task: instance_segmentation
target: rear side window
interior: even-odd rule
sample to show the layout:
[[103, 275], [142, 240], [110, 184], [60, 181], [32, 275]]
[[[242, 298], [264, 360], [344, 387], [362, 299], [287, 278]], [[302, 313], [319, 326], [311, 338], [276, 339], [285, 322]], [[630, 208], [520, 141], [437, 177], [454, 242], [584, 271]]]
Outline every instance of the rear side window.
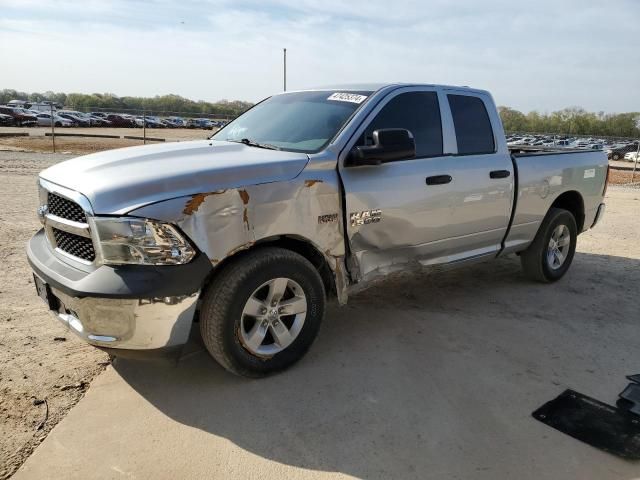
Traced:
[[388, 102], [372, 121], [366, 129], [357, 145], [371, 145], [373, 141], [372, 132], [379, 129], [398, 128], [407, 129], [413, 134], [416, 146], [416, 157], [425, 157], [443, 155], [443, 146], [441, 120], [438, 98], [436, 92], [409, 92], [398, 95]]
[[478, 97], [462, 95], [447, 95], [453, 119], [457, 141], [458, 154], [463, 155], [495, 153], [495, 148], [494, 137], [489, 117], [483, 101]]

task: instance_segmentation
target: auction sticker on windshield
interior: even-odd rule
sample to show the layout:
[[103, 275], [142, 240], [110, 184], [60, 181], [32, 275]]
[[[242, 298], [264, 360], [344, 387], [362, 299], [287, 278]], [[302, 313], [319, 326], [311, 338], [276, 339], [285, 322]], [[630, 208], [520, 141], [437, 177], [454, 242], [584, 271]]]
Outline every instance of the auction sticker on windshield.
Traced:
[[359, 104], [363, 102], [368, 96], [358, 94], [346, 93], [336, 92], [329, 96], [327, 100], [341, 101], [345, 102], [349, 102]]

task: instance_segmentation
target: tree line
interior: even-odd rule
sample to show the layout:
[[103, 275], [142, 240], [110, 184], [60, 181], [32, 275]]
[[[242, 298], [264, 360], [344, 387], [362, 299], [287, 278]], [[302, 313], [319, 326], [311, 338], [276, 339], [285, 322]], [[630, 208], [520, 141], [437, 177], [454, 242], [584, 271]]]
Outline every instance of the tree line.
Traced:
[[232, 101], [222, 100], [217, 102], [195, 101], [174, 94], [151, 97], [140, 97], [126, 96], [122, 97], [109, 93], [95, 93], [91, 94], [73, 93], [58, 93], [49, 91], [41, 93], [30, 93], [22, 92], [11, 89], [2, 89], [0, 93], [0, 104], [5, 104], [12, 100], [23, 100], [34, 103], [45, 101], [51, 101], [74, 110], [87, 111], [93, 110], [128, 111], [134, 111], [141, 114], [143, 110], [160, 114], [161, 113], [179, 112], [197, 114], [217, 114], [237, 116], [253, 105], [251, 102], [236, 100]]
[[637, 126], [640, 122], [640, 112], [634, 112], [614, 114], [598, 113], [589, 112], [579, 107], [573, 107], [549, 113], [541, 113], [533, 111], [526, 114], [508, 107], [502, 106], [498, 108], [506, 132], [547, 133], [553, 133], [569, 135], [584, 135], [610, 137], [631, 137], [636, 138], [640, 137], [640, 130]]
[[[123, 111], [134, 111], [141, 114], [143, 110], [160, 114], [165, 113], [218, 114], [236, 116], [254, 105], [250, 102], [236, 100], [232, 101], [222, 100], [217, 102], [195, 101], [173, 94], [151, 97], [136, 97], [128, 96], [122, 97], [109, 93], [84, 94], [80, 93], [58, 93], [49, 91], [42, 93], [29, 93], [8, 89], [0, 90], [0, 105], [13, 100], [23, 100], [32, 102], [51, 101], [70, 108], [83, 111], [98, 110]], [[589, 112], [579, 107], [573, 107], [549, 113], [530, 112], [526, 114], [506, 106], [498, 107], [505, 130], [509, 132], [548, 133], [621, 137], [640, 137], [638, 125], [640, 112], [612, 114]]]

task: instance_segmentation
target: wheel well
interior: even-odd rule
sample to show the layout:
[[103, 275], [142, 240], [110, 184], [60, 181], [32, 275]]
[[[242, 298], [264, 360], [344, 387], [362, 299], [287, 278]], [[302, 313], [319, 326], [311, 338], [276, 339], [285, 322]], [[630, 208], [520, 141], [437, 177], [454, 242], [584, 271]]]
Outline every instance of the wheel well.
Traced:
[[222, 266], [226, 265], [243, 257], [247, 252], [267, 246], [274, 246], [284, 248], [296, 252], [311, 262], [317, 270], [320, 275], [324, 285], [327, 296], [335, 296], [337, 292], [333, 273], [325, 258], [316, 247], [309, 242], [298, 237], [284, 235], [260, 240], [248, 249], [239, 252], [225, 259], [217, 265], [206, 283], [210, 283], [214, 276], [220, 271]]
[[585, 218], [584, 203], [581, 195], [576, 191], [567, 191], [558, 196], [551, 206], [553, 208], [562, 208], [572, 213], [576, 221], [578, 233], [581, 233], [583, 229]]
[[332, 271], [325, 258], [316, 247], [309, 242], [300, 238], [291, 236], [279, 236], [279, 237], [261, 240], [257, 242], [254, 248], [264, 246], [276, 246], [291, 250], [301, 255], [311, 262], [317, 270], [321, 277], [328, 296], [335, 296], [336, 292], [335, 279]]

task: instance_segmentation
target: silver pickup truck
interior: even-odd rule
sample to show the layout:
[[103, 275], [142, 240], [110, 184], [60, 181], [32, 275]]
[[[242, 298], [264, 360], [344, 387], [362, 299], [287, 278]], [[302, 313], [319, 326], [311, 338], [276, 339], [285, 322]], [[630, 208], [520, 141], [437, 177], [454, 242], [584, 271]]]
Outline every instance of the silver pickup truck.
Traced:
[[578, 234], [594, 226], [603, 215], [608, 172], [607, 156], [601, 151], [509, 152], [494, 101], [488, 92], [469, 88], [411, 84], [387, 84], [328, 88], [282, 93], [264, 100], [206, 140], [127, 148], [87, 155], [55, 165], [39, 174], [40, 204], [38, 211], [43, 227], [27, 244], [37, 291], [57, 318], [83, 340], [116, 354], [176, 351], [187, 341], [193, 322], [198, 321], [203, 341], [211, 355], [229, 371], [246, 376], [261, 376], [285, 368], [304, 356], [316, 336], [330, 296], [345, 304], [352, 292], [397, 271], [449, 264], [460, 264], [512, 254], [519, 254], [525, 274], [536, 281], [552, 282], [564, 276], [573, 260]]

